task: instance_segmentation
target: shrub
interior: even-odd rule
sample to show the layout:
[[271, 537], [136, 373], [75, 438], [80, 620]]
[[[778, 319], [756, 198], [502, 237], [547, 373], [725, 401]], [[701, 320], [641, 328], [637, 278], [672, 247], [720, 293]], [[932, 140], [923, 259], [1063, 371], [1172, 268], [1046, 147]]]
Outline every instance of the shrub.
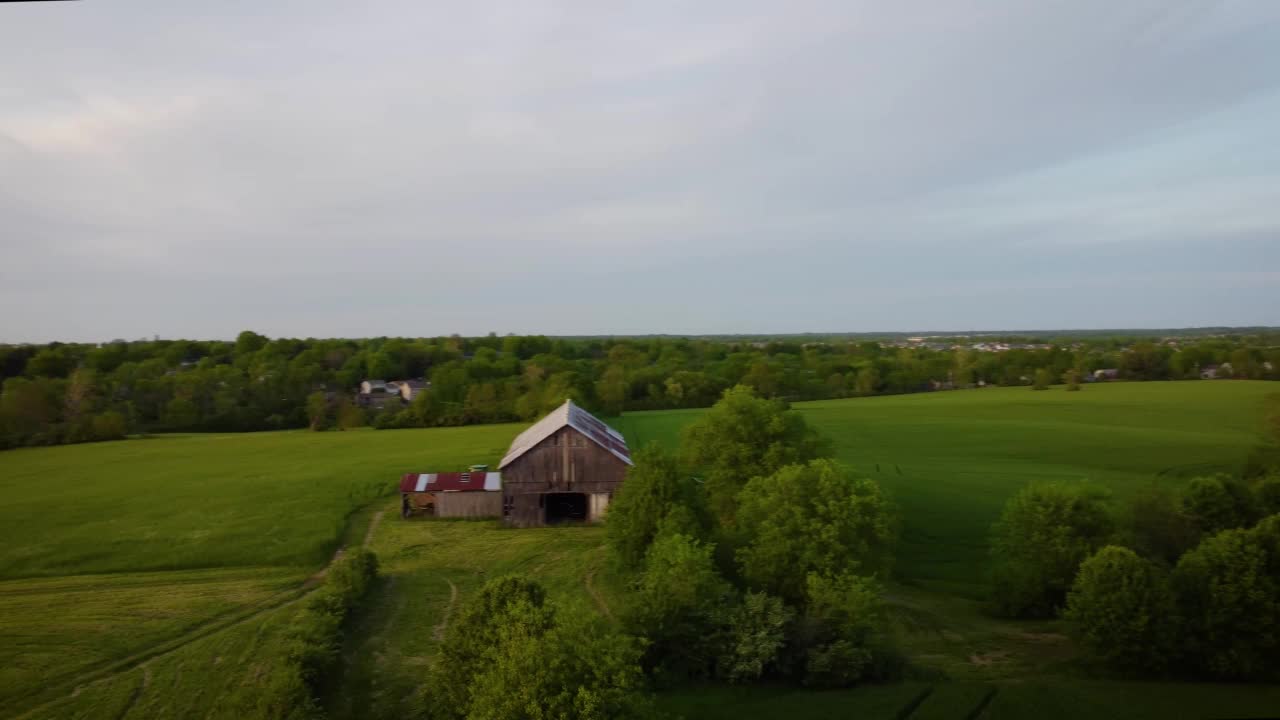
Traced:
[[1176, 494], [1165, 486], [1153, 484], [1137, 490], [1126, 505], [1123, 521], [1124, 542], [1144, 557], [1161, 562], [1172, 567], [1183, 554], [1199, 542], [1201, 534], [1195, 521], [1183, 508]]
[[760, 398], [748, 387], [740, 385], [726, 391], [715, 405], [683, 431], [681, 446], [684, 464], [703, 473], [712, 510], [726, 527], [732, 526], [740, 490], [751, 477], [771, 474], [784, 466], [832, 456], [832, 444], [810, 427], [801, 415], [781, 400]]
[[847, 467], [829, 460], [817, 460], [804, 465], [786, 466], [770, 476], [753, 478], [742, 491], [739, 513], [744, 544], [736, 554], [741, 573], [750, 585], [798, 604], [804, 601], [808, 575], [815, 573], [830, 577], [856, 571], [866, 574], [887, 570], [890, 562], [889, 550], [895, 537], [895, 522], [889, 502], [875, 481], [855, 474]]
[[1265, 515], [1272, 515], [1280, 513], [1280, 475], [1273, 474], [1260, 479], [1256, 483], [1253, 489], [1259, 511]]
[[795, 614], [781, 599], [766, 594], [748, 592], [741, 603], [726, 613], [723, 648], [717, 661], [717, 676], [732, 682], [744, 682], [758, 679], [772, 666], [776, 664]]
[[1209, 537], [1180, 560], [1173, 574], [1173, 587], [1189, 662], [1192, 668], [1219, 678], [1255, 678], [1274, 673], [1280, 639], [1280, 599], [1277, 595], [1277, 579], [1270, 574], [1276, 565], [1267, 550], [1279, 522], [1269, 519], [1253, 530], [1229, 529]]
[[309, 597], [290, 630], [289, 660], [296, 668], [296, 673], [313, 697], [319, 694], [338, 666], [342, 642], [342, 625], [365, 594], [377, 575], [378, 567], [377, 557], [370, 551], [361, 549], [347, 554], [330, 566], [323, 585]]
[[1198, 528], [1207, 535], [1228, 529], [1247, 527], [1257, 519], [1251, 491], [1244, 482], [1227, 476], [1217, 476], [1193, 478], [1182, 491], [1182, 509], [1193, 518]]
[[722, 609], [733, 596], [733, 589], [716, 572], [713, 560], [714, 546], [698, 542], [685, 534], [660, 534], [647, 553], [644, 570], [637, 582], [634, 593], [625, 614], [625, 624], [633, 634], [647, 638], [646, 666], [657, 670], [660, 675], [706, 677], [711, 671], [715, 660]]
[[1169, 660], [1171, 633], [1172, 599], [1165, 571], [1126, 548], [1108, 545], [1083, 563], [1068, 597], [1065, 617], [1073, 622], [1073, 628], [1079, 640], [1111, 665], [1129, 671], [1160, 671]]
[[633, 639], [598, 627], [556, 628], [544, 634], [530, 634], [517, 627], [504, 635], [500, 652], [493, 653], [491, 664], [476, 677], [468, 679], [473, 688], [466, 717], [493, 720], [514, 720], [568, 718], [583, 720], [624, 720], [651, 716], [651, 703], [644, 691], [644, 676], [638, 662], [641, 654], [640, 644]]
[[1113, 524], [1104, 504], [1105, 494], [1083, 488], [1057, 484], [1037, 484], [1025, 488], [1007, 503], [999, 520], [993, 527], [992, 555], [994, 600], [998, 612], [1012, 617], [1045, 617], [1053, 615], [1064, 604], [1079, 565], [1105, 543], [1112, 531]]
[[521, 637], [540, 637], [555, 625], [555, 610], [547, 603], [545, 590], [539, 583], [517, 576], [506, 576], [487, 581], [474, 599], [464, 604], [446, 630], [439, 658], [429, 674], [426, 689], [430, 696], [425, 705], [429, 718], [467, 718], [475, 678], [487, 670], [501, 653], [505, 642], [516, 633]]
[[696, 511], [699, 505], [699, 492], [693, 482], [682, 475], [674, 458], [656, 445], [639, 450], [633, 458], [635, 465], [628, 473], [627, 480], [619, 489], [606, 515], [606, 531], [610, 547], [614, 555], [625, 568], [636, 568], [642, 564], [645, 554], [658, 531], [659, 522], [674, 511], [682, 512], [681, 522], [684, 532], [694, 537], [702, 537], [702, 522]]
[[847, 573], [833, 576], [815, 574], [807, 577], [805, 610], [797, 625], [794, 650], [802, 655], [804, 664], [803, 681], [806, 685], [818, 687], [843, 687], [865, 680], [889, 679], [886, 660], [893, 657], [884, 639], [884, 613], [879, 586], [872, 579]]

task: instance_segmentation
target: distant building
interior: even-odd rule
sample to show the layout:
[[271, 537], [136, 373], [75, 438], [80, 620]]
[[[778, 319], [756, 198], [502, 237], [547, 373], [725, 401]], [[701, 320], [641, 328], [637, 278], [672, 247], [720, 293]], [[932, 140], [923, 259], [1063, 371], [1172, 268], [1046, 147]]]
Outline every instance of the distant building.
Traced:
[[1120, 378], [1120, 370], [1116, 368], [1107, 368], [1105, 369], [1099, 369], [1094, 371], [1093, 376], [1096, 381], [1109, 380], [1115, 380]]
[[413, 401], [419, 394], [430, 387], [430, 382], [423, 380], [406, 380], [399, 383], [399, 392], [404, 402], [409, 403]]
[[402, 516], [407, 518], [416, 514], [447, 518], [468, 518], [501, 517], [503, 510], [501, 473], [482, 471], [446, 473], [406, 474], [402, 477], [400, 487], [402, 498]]
[[1220, 366], [1216, 364], [1209, 364], [1201, 367], [1199, 375], [1201, 379], [1216, 379], [1220, 370]]

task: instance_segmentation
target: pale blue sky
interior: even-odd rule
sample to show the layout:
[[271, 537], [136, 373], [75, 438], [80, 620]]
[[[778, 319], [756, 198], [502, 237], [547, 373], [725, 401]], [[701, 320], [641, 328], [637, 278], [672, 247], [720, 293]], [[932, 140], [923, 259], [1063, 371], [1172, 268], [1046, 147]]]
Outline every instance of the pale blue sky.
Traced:
[[230, 336], [247, 327], [272, 335], [343, 336], [518, 333], [773, 332], [1280, 324], [1280, 2], [1254, 2], [657, 2], [222, 2], [201, 4], [116, 0], [0, 6], [0, 341]]

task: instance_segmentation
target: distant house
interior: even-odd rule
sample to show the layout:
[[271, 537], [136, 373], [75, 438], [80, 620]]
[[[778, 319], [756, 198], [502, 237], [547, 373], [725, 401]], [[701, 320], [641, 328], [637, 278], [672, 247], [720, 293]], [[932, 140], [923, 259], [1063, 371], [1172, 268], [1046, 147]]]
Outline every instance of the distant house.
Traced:
[[1201, 367], [1199, 375], [1201, 379], [1216, 379], [1220, 370], [1220, 366], [1216, 364], [1209, 364]]
[[464, 472], [412, 474], [403, 474], [400, 485], [402, 500], [402, 516], [407, 518], [416, 514], [447, 518], [469, 518], [500, 517], [503, 512], [502, 483], [501, 473], [476, 470]]
[[430, 382], [423, 380], [404, 380], [399, 383], [399, 392], [404, 402], [409, 403], [413, 401], [419, 394], [430, 387]]
[[535, 527], [567, 521], [599, 522], [632, 463], [628, 447], [622, 435], [568, 399], [564, 404], [531, 426], [515, 438], [498, 468], [503, 474], [504, 516], [507, 523], [519, 527]]
[[360, 385], [360, 389], [356, 397], [356, 404], [363, 408], [382, 409], [390, 402], [399, 400], [398, 388], [394, 393], [389, 389], [387, 381], [381, 380], [363, 380]]
[[1116, 368], [1096, 369], [1093, 374], [1096, 381], [1109, 380], [1115, 380], [1120, 378], [1120, 370]]

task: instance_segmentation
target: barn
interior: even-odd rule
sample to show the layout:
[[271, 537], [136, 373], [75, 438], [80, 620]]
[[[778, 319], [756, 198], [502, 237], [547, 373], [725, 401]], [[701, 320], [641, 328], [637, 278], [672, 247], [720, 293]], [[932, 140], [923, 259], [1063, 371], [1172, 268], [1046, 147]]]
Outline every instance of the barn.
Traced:
[[502, 478], [500, 473], [481, 471], [466, 472], [410, 474], [403, 475], [400, 486], [402, 497], [402, 516], [407, 517], [417, 514], [446, 518], [470, 518], [499, 517], [503, 514], [502, 491]]
[[632, 463], [628, 447], [622, 435], [571, 401], [567, 402], [517, 436], [499, 465], [502, 476], [504, 516], [507, 524], [518, 527], [532, 527], [575, 521], [595, 522], [600, 520]]

